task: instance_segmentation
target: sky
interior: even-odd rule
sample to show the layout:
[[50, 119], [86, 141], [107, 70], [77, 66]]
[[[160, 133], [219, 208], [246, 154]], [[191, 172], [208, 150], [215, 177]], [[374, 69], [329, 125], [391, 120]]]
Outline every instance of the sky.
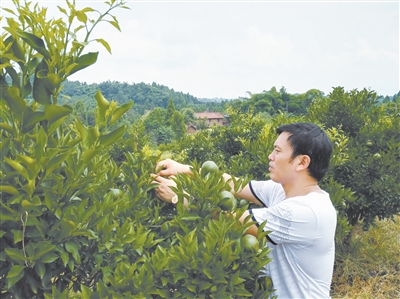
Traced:
[[[347, 90], [368, 88], [375, 91], [380, 95], [392, 95], [400, 91], [399, 64], [399, 1], [212, 1], [127, 1], [126, 5], [131, 9], [117, 9], [112, 12], [119, 21], [121, 32], [109, 25], [103, 24], [96, 30], [92, 38], [104, 38], [112, 48], [111, 56], [99, 43], [91, 43], [86, 51], [100, 51], [97, 63], [73, 75], [68, 79], [89, 83], [100, 83], [108, 80], [131, 83], [156, 83], [201, 98], [217, 98], [234, 99], [276, 88], [284, 87], [289, 94], [303, 93], [311, 89], [318, 89], [327, 94], [335, 87], [340, 86]], [[107, 7], [101, 1], [76, 0], [78, 8], [88, 6], [103, 10]], [[49, 7], [49, 11], [56, 16], [56, 4], [65, 7], [65, 1], [39, 1], [40, 5]], [[1, 0], [2, 5], [9, 6], [11, 1]]]

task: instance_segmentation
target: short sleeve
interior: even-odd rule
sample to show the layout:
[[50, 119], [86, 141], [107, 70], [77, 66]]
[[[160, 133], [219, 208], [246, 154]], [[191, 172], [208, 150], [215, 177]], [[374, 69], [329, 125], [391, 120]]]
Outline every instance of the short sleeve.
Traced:
[[282, 202], [270, 208], [261, 208], [249, 210], [253, 220], [259, 225], [266, 221], [264, 231], [271, 231], [267, 238], [275, 245], [282, 243], [296, 243], [305, 245], [311, 243], [315, 237], [316, 231], [316, 218], [314, 213], [309, 206], [297, 203]]
[[252, 193], [260, 203], [266, 207], [270, 207], [280, 202], [285, 198], [285, 194], [282, 185], [270, 180], [267, 181], [250, 181], [249, 185]]

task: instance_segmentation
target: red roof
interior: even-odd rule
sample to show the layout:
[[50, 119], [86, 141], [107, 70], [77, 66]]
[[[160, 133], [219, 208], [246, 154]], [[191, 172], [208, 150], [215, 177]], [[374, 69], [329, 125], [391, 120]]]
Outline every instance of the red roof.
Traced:
[[225, 117], [219, 112], [197, 112], [199, 113], [194, 113], [194, 116], [197, 118], [217, 119], [222, 119]]

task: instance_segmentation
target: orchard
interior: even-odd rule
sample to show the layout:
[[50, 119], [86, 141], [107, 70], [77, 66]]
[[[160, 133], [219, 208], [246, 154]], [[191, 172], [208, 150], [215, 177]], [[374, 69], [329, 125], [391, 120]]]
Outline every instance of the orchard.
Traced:
[[[108, 23], [119, 30], [119, 24], [110, 12], [125, 7], [124, 1], [111, 1], [105, 14], [98, 14], [89, 7], [78, 11], [73, 3], [67, 2], [68, 8], [59, 8], [67, 19], [47, 20], [45, 9], [31, 3], [23, 5], [14, 0], [15, 10], [5, 9], [9, 15], [1, 43], [1, 180], [0, 281], [2, 298], [122, 298], [219, 298], [266, 297], [273, 289], [265, 284], [265, 279], [257, 280], [259, 271], [270, 261], [265, 243], [265, 233], [260, 232], [259, 245], [262, 249], [248, 254], [236, 245], [247, 229], [235, 217], [222, 214], [218, 217], [211, 217], [219, 211], [218, 196], [226, 187], [217, 168], [210, 169], [207, 176], [200, 175], [200, 165], [193, 164], [196, 179], [180, 178], [183, 183], [178, 186], [179, 202], [175, 208], [155, 198], [150, 177], [159, 158], [146, 144], [145, 138], [139, 131], [131, 141], [136, 147], [135, 152], [125, 152], [124, 162], [117, 164], [110, 155], [111, 146], [130, 131], [118, 121], [132, 106], [132, 102], [119, 106], [117, 102], [105, 98], [100, 91], [93, 95], [96, 101], [95, 124], [91, 126], [83, 124], [79, 118], [71, 119], [73, 108], [68, 105], [60, 105], [58, 99], [63, 83], [71, 74], [80, 71], [96, 62], [98, 53], [85, 53], [90, 35], [100, 21]], [[195, 199], [188, 210], [182, 206], [183, 188], [190, 190]], [[104, 39], [95, 39], [98, 43], [110, 51], [110, 47]], [[83, 32], [83, 40], [77, 40], [77, 31]]]
[[[122, 0], [109, 1], [107, 10], [101, 14], [88, 7], [78, 10], [73, 2], [66, 1], [67, 7], [58, 7], [65, 18], [48, 19], [44, 8], [32, 3], [22, 4], [13, 0], [14, 9], [4, 9], [6, 24], [0, 46], [0, 97], [1, 158], [0, 281], [2, 298], [267, 298], [274, 290], [269, 277], [259, 277], [260, 270], [271, 261], [262, 224], [259, 228], [257, 237], [245, 234], [252, 222], [242, 225], [238, 220], [250, 204], [234, 198], [222, 176], [225, 171], [241, 178], [233, 182], [236, 191], [251, 179], [268, 179], [268, 156], [273, 147], [276, 127], [285, 123], [308, 120], [324, 126], [334, 144], [334, 151], [329, 171], [322, 183], [322, 188], [329, 192], [338, 214], [336, 240], [339, 245], [349, 236], [353, 227], [360, 223], [366, 231], [378, 219], [391, 219], [400, 212], [399, 156], [400, 138], [400, 118], [398, 114], [389, 113], [378, 105], [376, 92], [368, 90], [347, 92], [338, 86], [326, 97], [316, 98], [309, 107], [306, 115], [297, 116], [281, 113], [267, 119], [250, 111], [246, 114], [232, 108], [227, 108], [231, 121], [230, 126], [215, 127], [189, 135], [162, 146], [163, 152], [153, 147], [139, 122], [128, 126], [122, 120], [132, 107], [134, 102], [121, 104], [106, 98], [99, 90], [92, 95], [96, 106], [91, 126], [75, 115], [72, 105], [60, 104], [59, 97], [64, 83], [71, 75], [96, 63], [99, 52], [84, 52], [99, 21], [120, 30], [117, 19], [112, 12], [127, 8]], [[166, 153], [178, 161], [191, 165], [193, 175], [177, 174], [175, 192], [179, 197], [175, 206], [156, 198], [150, 174], [155, 172], [156, 164]], [[110, 45], [101, 38], [90, 41], [111, 51]], [[115, 148], [122, 141], [129, 145], [122, 153]], [[187, 207], [183, 206], [184, 198], [189, 202]]]

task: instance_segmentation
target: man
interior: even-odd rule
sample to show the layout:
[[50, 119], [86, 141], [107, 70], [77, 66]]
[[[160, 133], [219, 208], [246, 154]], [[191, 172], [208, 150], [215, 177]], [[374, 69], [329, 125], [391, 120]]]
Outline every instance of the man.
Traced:
[[[257, 225], [267, 221], [264, 230], [272, 231], [267, 237], [268, 241], [267, 246], [272, 248], [271, 254], [272, 260], [266, 267], [265, 274], [271, 277], [278, 298], [330, 298], [329, 294], [333, 270], [335, 250], [334, 245], [334, 239], [336, 224], [336, 212], [327, 193], [319, 188], [318, 183], [324, 176], [329, 166], [330, 157], [332, 152], [332, 145], [326, 133], [315, 124], [307, 123], [294, 123], [281, 126], [276, 130], [278, 137], [275, 142], [273, 151], [269, 156], [269, 168], [271, 181], [251, 181], [239, 191], [235, 195], [264, 207], [246, 211], [241, 218], [242, 223], [250, 213], [251, 219], [255, 222], [246, 233], [257, 235]], [[169, 159], [158, 163], [158, 167], [164, 166], [155, 179], [160, 184], [156, 189], [157, 194], [161, 199], [170, 202], [175, 195], [169, 187], [175, 182], [161, 177], [175, 175], [179, 172], [184, 173], [191, 173], [190, 167]], [[224, 174], [225, 181], [229, 179], [230, 175]]]

